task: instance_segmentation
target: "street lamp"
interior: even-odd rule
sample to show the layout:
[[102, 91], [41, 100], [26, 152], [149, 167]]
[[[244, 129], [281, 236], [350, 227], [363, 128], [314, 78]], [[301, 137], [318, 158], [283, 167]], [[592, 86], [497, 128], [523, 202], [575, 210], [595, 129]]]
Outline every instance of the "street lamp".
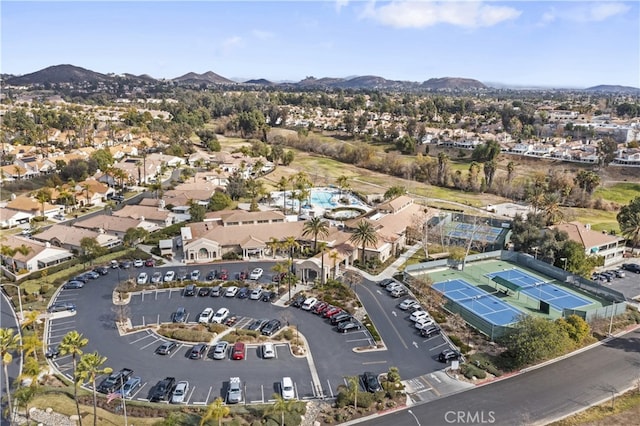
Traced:
[[562, 261], [564, 261], [564, 268], [563, 268], [566, 272], [567, 268], [567, 264], [568, 258], [564, 257], [559, 259]]
[[22, 303], [20, 287], [18, 285], [10, 283], [2, 283], [0, 286], [2, 286], [9, 285], [14, 287], [17, 289], [19, 301], [20, 317], [20, 321], [22, 321], [24, 320], [24, 316]]

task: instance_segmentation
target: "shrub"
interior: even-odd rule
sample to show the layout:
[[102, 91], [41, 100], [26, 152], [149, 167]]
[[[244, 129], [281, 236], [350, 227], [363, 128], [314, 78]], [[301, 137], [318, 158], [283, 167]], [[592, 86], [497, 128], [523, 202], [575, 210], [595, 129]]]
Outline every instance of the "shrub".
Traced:
[[468, 353], [470, 351], [470, 347], [466, 344], [462, 342], [462, 341], [459, 337], [454, 335], [450, 335], [449, 337], [452, 342], [453, 342], [455, 346], [459, 347], [461, 352], [464, 354]]
[[473, 377], [475, 377], [479, 379], [483, 379], [486, 378], [486, 372], [483, 370], [471, 364], [463, 364], [461, 368], [461, 371], [467, 379], [473, 379]]
[[222, 255], [222, 257], [223, 260], [238, 260], [240, 259], [240, 255], [238, 253], [232, 252], [228, 252]]
[[166, 337], [178, 340], [186, 341], [191, 342], [207, 342], [211, 340], [212, 336], [208, 331], [195, 330], [178, 328], [179, 329], [171, 329], [161, 328], [158, 333]]

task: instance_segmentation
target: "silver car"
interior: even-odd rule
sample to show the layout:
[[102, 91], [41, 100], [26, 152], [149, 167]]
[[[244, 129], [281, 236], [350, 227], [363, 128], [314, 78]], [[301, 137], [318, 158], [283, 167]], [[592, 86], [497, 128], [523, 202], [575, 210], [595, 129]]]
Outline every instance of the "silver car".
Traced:
[[188, 381], [181, 381], [177, 383], [177, 384], [172, 394], [171, 403], [177, 404], [185, 402], [189, 389], [189, 385]]
[[227, 357], [229, 343], [225, 341], [219, 341], [215, 346], [213, 352], [213, 359], [219, 360], [228, 358]]

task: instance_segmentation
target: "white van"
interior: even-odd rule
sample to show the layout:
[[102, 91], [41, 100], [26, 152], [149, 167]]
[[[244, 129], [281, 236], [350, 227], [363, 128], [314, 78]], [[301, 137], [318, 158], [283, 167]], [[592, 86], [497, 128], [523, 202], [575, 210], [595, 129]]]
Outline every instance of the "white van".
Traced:
[[318, 300], [314, 297], [310, 297], [305, 300], [301, 308], [308, 311], [312, 309], [318, 302]]

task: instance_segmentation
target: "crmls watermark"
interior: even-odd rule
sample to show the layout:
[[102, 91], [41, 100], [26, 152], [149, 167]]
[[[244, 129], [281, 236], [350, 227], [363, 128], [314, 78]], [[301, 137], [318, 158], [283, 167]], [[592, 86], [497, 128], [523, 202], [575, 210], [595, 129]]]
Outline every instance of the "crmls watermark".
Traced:
[[464, 411], [447, 411], [444, 416], [446, 423], [451, 424], [493, 424], [496, 420], [494, 411]]

